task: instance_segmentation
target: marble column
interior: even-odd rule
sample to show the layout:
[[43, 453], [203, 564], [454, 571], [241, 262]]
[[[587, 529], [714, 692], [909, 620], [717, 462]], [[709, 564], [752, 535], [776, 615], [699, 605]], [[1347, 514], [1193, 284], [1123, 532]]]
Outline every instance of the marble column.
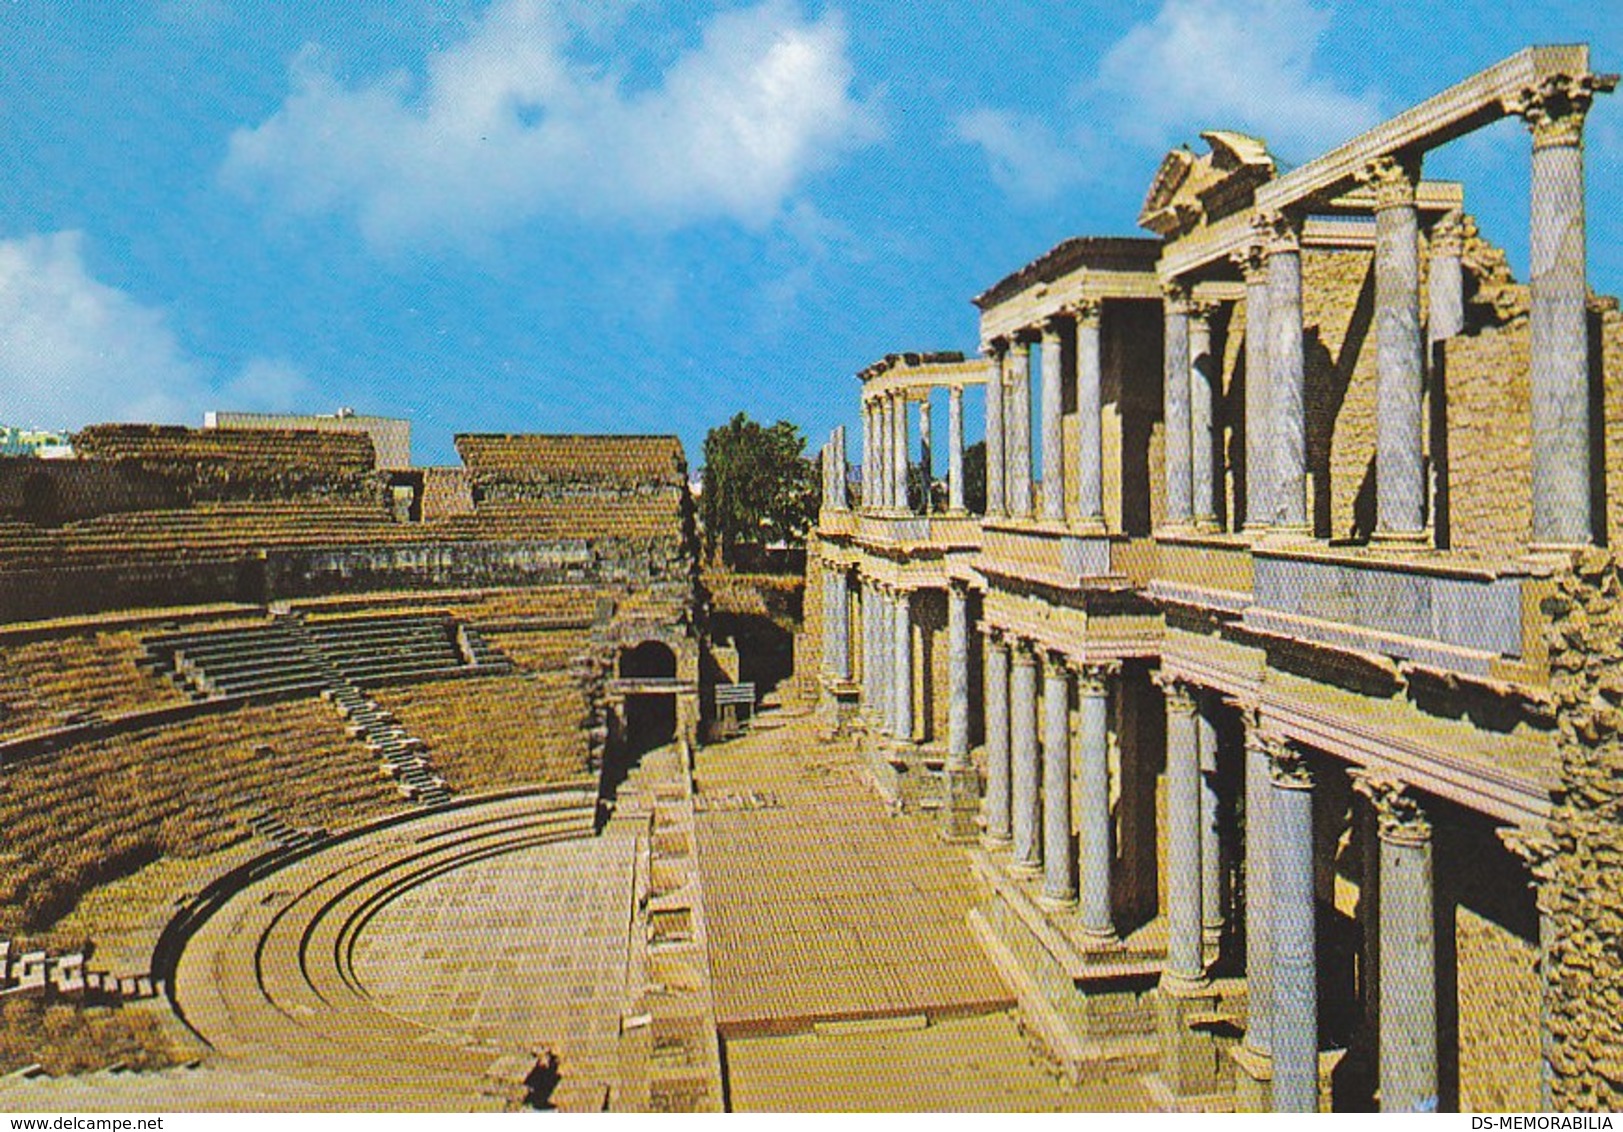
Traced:
[[1078, 493], [1075, 512], [1081, 525], [1102, 526], [1104, 521], [1103, 474], [1103, 453], [1101, 423], [1102, 405], [1101, 324], [1102, 305], [1097, 299], [1083, 299], [1070, 309], [1076, 323], [1078, 443]]
[[1016, 339], [1011, 345], [1007, 358], [1009, 373], [1007, 416], [1007, 506], [1012, 517], [1024, 519], [1032, 516], [1032, 468], [1030, 382], [1030, 342]]
[[1273, 488], [1269, 495], [1273, 512], [1270, 525], [1287, 534], [1305, 535], [1311, 532], [1307, 495], [1305, 378], [1302, 322], [1301, 217], [1293, 213], [1275, 213], [1262, 219], [1269, 236], [1268, 329], [1269, 338], [1268, 369], [1273, 408], [1272, 457]]
[[1584, 179], [1582, 132], [1584, 119], [1595, 92], [1613, 89], [1615, 76], [1555, 74], [1508, 102], [1507, 109], [1524, 117], [1532, 135], [1530, 266], [1530, 341], [1532, 452], [1532, 544], [1541, 547], [1576, 546], [1593, 541], [1591, 476]]
[[1050, 907], [1069, 907], [1076, 902], [1076, 870], [1071, 848], [1071, 797], [1070, 676], [1063, 654], [1049, 652], [1045, 662], [1043, 700], [1044, 730], [1042, 744], [1042, 828], [1044, 873], [1041, 894], [1043, 901]]
[[1191, 503], [1194, 523], [1199, 530], [1212, 531], [1218, 529], [1215, 478], [1215, 460], [1216, 442], [1214, 404], [1217, 383], [1220, 379], [1217, 362], [1212, 355], [1211, 336], [1211, 321], [1218, 308], [1215, 303], [1192, 301], [1189, 305], [1188, 334], [1190, 359], [1189, 366], [1189, 388]]
[[893, 735], [900, 743], [913, 742], [914, 723], [913, 716], [913, 685], [911, 593], [899, 589], [895, 595], [893, 633], [893, 694], [892, 699]]
[[875, 713], [881, 735], [891, 735], [893, 722], [891, 702], [893, 678], [893, 608], [891, 595], [888, 587], [876, 587], [874, 655], [875, 686], [876, 694]]
[[861, 649], [861, 681], [862, 691], [861, 714], [868, 719], [873, 719], [876, 704], [874, 672], [874, 629], [876, 617], [875, 606], [875, 594], [871, 580], [862, 578], [860, 584], [861, 628], [862, 632]]
[[1163, 438], [1165, 459], [1165, 521], [1168, 526], [1187, 526], [1193, 519], [1190, 437], [1189, 291], [1174, 281], [1163, 286], [1165, 327], [1164, 342]]
[[1164, 681], [1166, 716], [1167, 833], [1166, 876], [1168, 938], [1164, 980], [1183, 988], [1200, 984], [1206, 979], [1202, 944], [1201, 799], [1197, 713], [1193, 690], [1179, 680]]
[[1037, 716], [1037, 659], [1031, 642], [1016, 641], [1013, 648], [1010, 702], [1010, 719], [1012, 776], [1013, 866], [1034, 876], [1041, 872], [1041, 776]]
[[910, 444], [910, 432], [908, 416], [908, 401], [905, 394], [898, 392], [896, 396], [895, 417], [896, 436], [894, 442], [895, 462], [893, 466], [894, 478], [894, 506], [898, 511], [912, 512], [908, 496], [908, 474], [911, 461]]
[[1462, 333], [1465, 326], [1464, 275], [1462, 260], [1464, 237], [1462, 216], [1459, 210], [1451, 210], [1434, 223], [1430, 233], [1428, 275], [1428, 341], [1434, 343], [1446, 340]]
[[1423, 809], [1399, 783], [1365, 780], [1364, 787], [1375, 809], [1379, 838], [1380, 946], [1379, 1067], [1380, 1106], [1383, 1112], [1436, 1111], [1438, 1104], [1438, 1051], [1432, 831]]
[[1197, 730], [1199, 749], [1200, 789], [1201, 873], [1202, 936], [1205, 947], [1214, 948], [1220, 943], [1225, 924], [1225, 916], [1222, 900], [1222, 865], [1219, 794], [1218, 787], [1218, 735], [1212, 716], [1214, 705], [1210, 697], [1202, 697], [1197, 703]]
[[987, 780], [985, 800], [985, 831], [987, 844], [995, 846], [1008, 844], [1012, 838], [1011, 756], [1009, 718], [1010, 649], [997, 632], [988, 631], [985, 637], [984, 682], [984, 715]]
[[1003, 367], [1004, 349], [1003, 340], [999, 339], [992, 344], [988, 351], [989, 363], [988, 377], [985, 387], [985, 449], [986, 457], [985, 476], [987, 496], [985, 514], [989, 517], [1003, 517], [1007, 512], [1005, 473], [1006, 463], [1004, 409], [1005, 405]]
[[1271, 753], [1272, 794], [1269, 804], [1272, 850], [1269, 879], [1272, 901], [1274, 935], [1272, 1065], [1273, 1108], [1277, 1112], [1316, 1112], [1318, 1108], [1318, 1046], [1312, 776], [1300, 754], [1286, 746]]
[[846, 425], [840, 424], [834, 431], [831, 453], [833, 465], [833, 506], [836, 511], [845, 512], [849, 510], [848, 484], [848, 455]]
[[961, 769], [970, 766], [969, 642], [968, 607], [967, 592], [961, 584], [949, 583], [947, 590], [948, 608], [948, 767]]
[[879, 462], [877, 470], [875, 508], [888, 512], [893, 506], [892, 446], [894, 437], [893, 404], [889, 394], [882, 394], [876, 399], [875, 412], [875, 422], [878, 433]]
[[953, 385], [949, 390], [948, 512], [961, 515], [965, 510], [964, 475], [963, 387]]
[[1271, 405], [1268, 375], [1268, 290], [1267, 257], [1262, 245], [1254, 243], [1231, 257], [1240, 270], [1245, 284], [1245, 423], [1244, 530], [1261, 530], [1267, 528], [1272, 510], [1270, 501], [1271, 473]]
[[872, 421], [872, 406], [865, 398], [862, 404], [861, 467], [860, 506], [866, 511], [872, 504], [871, 487], [873, 480], [875, 454]]
[[932, 487], [933, 483], [933, 409], [929, 391], [926, 389], [926, 394], [920, 402], [918, 411], [919, 419], [921, 478], [923, 488], [922, 513], [929, 514], [933, 509]]
[[1049, 320], [1043, 327], [1041, 340], [1040, 409], [1042, 452], [1041, 515], [1046, 522], [1062, 523], [1065, 516], [1064, 479], [1062, 353], [1061, 328], [1056, 320]]
[[1079, 765], [1078, 820], [1081, 875], [1081, 927], [1088, 942], [1102, 946], [1116, 942], [1111, 903], [1111, 826], [1108, 733], [1108, 682], [1114, 670], [1103, 665], [1088, 665], [1080, 669], [1078, 683], [1079, 705], [1079, 728], [1077, 754]]
[[832, 619], [831, 632], [827, 634], [828, 650], [831, 658], [830, 675], [838, 681], [845, 682], [850, 679], [849, 601], [844, 570], [829, 571], [825, 575], [830, 586]]
[[1377, 376], [1376, 509], [1376, 540], [1419, 543], [1425, 540], [1425, 491], [1423, 441], [1423, 360], [1420, 318], [1419, 244], [1416, 190], [1419, 178], [1419, 160], [1386, 155], [1368, 164], [1359, 178], [1374, 189], [1376, 232], [1375, 263], [1375, 325]]
[[1245, 760], [1246, 964], [1248, 1015], [1244, 1044], [1252, 1053], [1266, 1058], [1271, 1055], [1273, 1008], [1273, 978], [1272, 895], [1269, 880], [1271, 833], [1269, 821], [1271, 796], [1270, 763], [1271, 752], [1277, 749], [1278, 741], [1262, 733], [1255, 718], [1247, 719]]

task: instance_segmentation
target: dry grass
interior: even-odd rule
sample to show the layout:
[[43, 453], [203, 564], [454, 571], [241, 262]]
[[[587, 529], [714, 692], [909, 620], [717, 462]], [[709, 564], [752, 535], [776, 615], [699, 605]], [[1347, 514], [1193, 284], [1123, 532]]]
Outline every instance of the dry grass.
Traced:
[[137, 667], [143, 652], [137, 633], [122, 631], [66, 636], [50, 640], [3, 646], [0, 655], [0, 737], [60, 725], [69, 714], [91, 712], [109, 714], [184, 702], [186, 697], [171, 683]]
[[153, 1070], [176, 1064], [181, 1056], [150, 1009], [137, 1005], [87, 1008], [67, 1003], [47, 1003], [36, 997], [14, 997], [0, 1001], [0, 1074], [37, 1062], [51, 1076], [90, 1072], [119, 1063], [136, 1070]]

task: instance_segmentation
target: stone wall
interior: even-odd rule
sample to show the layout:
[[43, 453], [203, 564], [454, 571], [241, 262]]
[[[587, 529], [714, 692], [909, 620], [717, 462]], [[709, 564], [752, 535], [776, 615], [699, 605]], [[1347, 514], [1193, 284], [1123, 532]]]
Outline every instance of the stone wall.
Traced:
[[1561, 776], [1550, 826], [1554, 851], [1548, 863], [1541, 903], [1549, 919], [1550, 957], [1559, 977], [1546, 990], [1552, 1040], [1553, 1098], [1557, 1109], [1610, 1111], [1623, 1106], [1623, 935], [1623, 769], [1623, 578], [1615, 557], [1596, 550], [1581, 555], [1574, 571], [1561, 579], [1557, 595], [1545, 602], [1551, 621], [1552, 688], [1558, 717]]

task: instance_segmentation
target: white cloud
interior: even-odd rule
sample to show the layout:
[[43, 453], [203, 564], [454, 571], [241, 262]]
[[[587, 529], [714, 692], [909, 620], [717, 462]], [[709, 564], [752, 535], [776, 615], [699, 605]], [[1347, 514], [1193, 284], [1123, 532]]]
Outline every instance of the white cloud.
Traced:
[[1084, 179], [1087, 167], [1082, 158], [1082, 145], [1064, 142], [1047, 124], [1030, 116], [993, 108], [980, 108], [958, 117], [955, 128], [959, 139], [979, 146], [987, 159], [993, 181], [1015, 200], [1027, 203], [1045, 203]]
[[1167, 0], [1151, 21], [1134, 26], [1103, 58], [1090, 91], [1102, 99], [1122, 102], [1115, 124], [1123, 136], [1148, 144], [1171, 145], [1176, 130], [1231, 129], [1263, 135], [1273, 147], [1300, 151], [1303, 157], [1328, 149], [1381, 120], [1379, 100], [1372, 92], [1350, 94], [1314, 72], [1314, 57], [1333, 14], [1309, 0], [1258, 0], [1237, 4], [1224, 0]]
[[[100, 421], [134, 421], [197, 424], [214, 399], [209, 368], [187, 353], [172, 330], [166, 313], [92, 277], [84, 262], [82, 233], [67, 231], [0, 241], [0, 391], [0, 422], [22, 426], [73, 427]], [[225, 386], [227, 396], [248, 395], [255, 407], [284, 408], [309, 384], [288, 364], [257, 358]]]
[[632, 219], [664, 227], [720, 217], [759, 227], [771, 221], [808, 176], [877, 135], [874, 113], [854, 98], [843, 23], [835, 13], [809, 23], [780, 0], [717, 15], [705, 28], [700, 44], [676, 58], [652, 88], [630, 90], [607, 68], [589, 66], [570, 54], [582, 34], [599, 39], [601, 23], [585, 26], [564, 0], [499, 0], [474, 24], [465, 40], [431, 54], [421, 84], [402, 74], [371, 86], [351, 87], [328, 75], [310, 50], [293, 65], [293, 93], [271, 118], [233, 136], [224, 172], [227, 182], [303, 214], [352, 209], [368, 239], [380, 245], [477, 239], [549, 213], [596, 221]]
[[238, 374], [221, 386], [212, 401], [227, 410], [272, 412], [310, 411], [319, 393], [303, 371], [285, 360], [256, 357], [250, 359]]
[[1310, 0], [1165, 0], [1153, 17], [1132, 27], [1103, 54], [1094, 73], [1080, 78], [1069, 120], [1056, 129], [1035, 117], [996, 108], [980, 108], [959, 118], [958, 136], [982, 147], [995, 182], [1017, 202], [1041, 202], [1086, 179], [1098, 179], [1120, 162], [1123, 148], [1155, 151], [1190, 141], [1203, 129], [1230, 129], [1263, 137], [1278, 156], [1298, 160], [1328, 149], [1381, 120], [1380, 100], [1374, 92], [1348, 93], [1314, 72], [1314, 59], [1332, 14]]

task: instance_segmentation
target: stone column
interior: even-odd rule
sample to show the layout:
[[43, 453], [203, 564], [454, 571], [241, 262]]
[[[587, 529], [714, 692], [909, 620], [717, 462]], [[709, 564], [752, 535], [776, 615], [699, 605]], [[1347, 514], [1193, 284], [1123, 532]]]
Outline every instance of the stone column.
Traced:
[[1217, 750], [1218, 736], [1211, 714], [1213, 707], [1210, 697], [1202, 697], [1197, 703], [1197, 731], [1199, 746], [1200, 790], [1202, 939], [1207, 948], [1217, 948], [1225, 926], [1225, 916], [1222, 904], [1222, 868]]
[[895, 597], [893, 635], [893, 690], [892, 703], [894, 736], [900, 743], [913, 742], [913, 699], [911, 594], [905, 590], [898, 590]]
[[1530, 267], [1530, 343], [1532, 442], [1532, 542], [1537, 548], [1582, 545], [1592, 542], [1590, 435], [1585, 224], [1582, 131], [1584, 118], [1595, 93], [1612, 89], [1616, 76], [1555, 74], [1507, 101], [1506, 109], [1525, 118], [1532, 135]]
[[922, 513], [929, 514], [933, 509], [932, 483], [933, 479], [933, 406], [927, 389], [926, 395], [919, 403], [920, 460], [923, 489]]
[[1216, 385], [1220, 377], [1211, 347], [1211, 319], [1218, 309], [1215, 303], [1193, 302], [1189, 304], [1188, 332], [1190, 360], [1189, 365], [1189, 386], [1191, 501], [1194, 523], [1199, 530], [1213, 531], [1218, 528], [1214, 478], [1215, 430], [1214, 398]]
[[1033, 876], [1041, 873], [1041, 839], [1040, 757], [1037, 729], [1037, 659], [1032, 644], [1027, 641], [1016, 641], [1013, 648], [1010, 702], [1010, 719], [1012, 772], [1013, 866]]
[[1435, 343], [1459, 335], [1465, 328], [1465, 308], [1462, 258], [1463, 250], [1463, 218], [1459, 210], [1451, 210], [1435, 222], [1430, 233], [1430, 258], [1428, 268], [1428, 341]]
[[1272, 789], [1270, 778], [1270, 758], [1279, 748], [1279, 741], [1264, 734], [1255, 718], [1246, 720], [1245, 783], [1246, 830], [1245, 835], [1246, 873], [1246, 965], [1248, 1016], [1244, 1044], [1251, 1053], [1264, 1058], [1271, 1056], [1273, 1020], [1273, 969], [1272, 894], [1269, 879], [1271, 832], [1269, 820]]
[[893, 615], [891, 595], [888, 587], [876, 586], [875, 620], [874, 633], [875, 713], [881, 735], [891, 735], [892, 723], [891, 691], [893, 682], [892, 661]]
[[1374, 806], [1379, 837], [1380, 946], [1379, 1067], [1380, 1106], [1383, 1112], [1437, 1111], [1439, 1097], [1433, 868], [1431, 827], [1420, 806], [1401, 784], [1365, 777], [1358, 784]]
[[1271, 754], [1272, 795], [1268, 804], [1273, 848], [1269, 877], [1274, 917], [1274, 1021], [1272, 1037], [1273, 1103], [1276, 1112], [1316, 1112], [1318, 1108], [1318, 1054], [1315, 907], [1313, 850], [1312, 777], [1300, 754], [1285, 746]]
[[871, 405], [865, 398], [862, 403], [861, 464], [860, 506], [864, 511], [871, 506], [871, 488], [874, 464], [874, 453]]
[[1116, 942], [1111, 903], [1111, 829], [1108, 736], [1108, 681], [1114, 670], [1103, 665], [1087, 665], [1080, 669], [1078, 682], [1079, 704], [1079, 729], [1077, 757], [1079, 761], [1079, 850], [1081, 869], [1081, 927], [1088, 942], [1102, 946]]
[[894, 442], [895, 462], [893, 468], [895, 478], [894, 495], [894, 506], [898, 511], [911, 512], [908, 496], [908, 473], [911, 460], [908, 413], [908, 403], [905, 393], [898, 392], [896, 396], [895, 419], [896, 436]]
[[1006, 462], [1004, 410], [1004, 385], [1003, 368], [1005, 347], [1003, 339], [993, 341], [988, 349], [989, 365], [988, 379], [985, 388], [985, 430], [986, 462], [985, 475], [987, 496], [985, 514], [989, 517], [1001, 517], [1007, 514], [1005, 471]]
[[1179, 680], [1163, 680], [1166, 712], [1167, 835], [1166, 870], [1168, 941], [1163, 981], [1180, 990], [1203, 984], [1205, 976], [1202, 940], [1201, 819], [1199, 748], [1196, 704], [1191, 688]]
[[1078, 442], [1078, 478], [1077, 517], [1082, 525], [1102, 527], [1104, 522], [1103, 489], [1103, 455], [1101, 425], [1102, 400], [1101, 331], [1102, 304], [1096, 299], [1083, 299], [1070, 309], [1076, 323]]
[[1190, 436], [1189, 373], [1189, 291], [1173, 280], [1163, 285], [1165, 326], [1164, 337], [1164, 382], [1163, 425], [1165, 462], [1165, 522], [1169, 527], [1187, 526], [1193, 519]]
[[842, 424], [835, 428], [831, 449], [834, 477], [833, 486], [833, 505], [835, 510], [841, 512], [849, 511], [848, 482], [848, 455], [846, 425]]
[[860, 578], [860, 588], [861, 628], [862, 632], [861, 649], [861, 697], [861, 712], [864, 717], [871, 720], [875, 710], [874, 649], [875, 597], [871, 579]]
[[1262, 224], [1269, 236], [1268, 329], [1269, 337], [1268, 372], [1273, 405], [1272, 456], [1273, 490], [1269, 493], [1273, 512], [1270, 525], [1286, 534], [1303, 535], [1310, 533], [1307, 493], [1305, 386], [1302, 322], [1301, 217], [1292, 212], [1264, 216]]
[[967, 592], [961, 584], [948, 582], [948, 766], [962, 768], [970, 765], [969, 636]]
[[992, 846], [1008, 845], [1012, 838], [1011, 756], [1009, 721], [1009, 648], [997, 632], [988, 630], [985, 639], [984, 681], [984, 715], [987, 782], [985, 801], [985, 830], [987, 843]]
[[893, 406], [889, 394], [882, 394], [875, 401], [875, 425], [878, 433], [877, 442], [879, 453], [876, 482], [875, 508], [885, 511], [891, 510], [893, 497], [893, 476], [891, 470], [891, 449], [894, 437]]
[[1376, 230], [1375, 267], [1375, 320], [1377, 369], [1376, 540], [1413, 543], [1425, 541], [1425, 491], [1423, 445], [1423, 360], [1420, 318], [1418, 226], [1415, 197], [1419, 176], [1420, 159], [1386, 155], [1367, 164], [1359, 179], [1374, 189]]
[[963, 406], [963, 387], [951, 386], [949, 392], [948, 512], [954, 514], [963, 514], [965, 507], [963, 458], [964, 450]]
[[1272, 476], [1270, 464], [1272, 435], [1270, 390], [1268, 379], [1268, 280], [1266, 251], [1260, 244], [1254, 244], [1231, 256], [1241, 272], [1246, 289], [1245, 386], [1245, 496], [1244, 529], [1250, 530], [1266, 529], [1272, 511], [1269, 492]]
[[1041, 344], [1041, 401], [1040, 405], [1042, 444], [1041, 516], [1046, 521], [1057, 523], [1064, 521], [1064, 457], [1062, 419], [1063, 404], [1061, 328], [1056, 320], [1050, 320], [1043, 326]]
[[1042, 813], [1044, 874], [1041, 896], [1048, 907], [1069, 907], [1076, 902], [1076, 871], [1071, 849], [1071, 758], [1069, 697], [1070, 677], [1063, 654], [1051, 652], [1046, 657], [1043, 700], [1044, 728], [1042, 748]]
[[1015, 338], [1007, 356], [1009, 367], [1008, 399], [1006, 424], [1008, 439], [1006, 457], [1008, 466], [1007, 499], [1008, 510], [1012, 516], [1024, 519], [1032, 516], [1032, 474], [1030, 376], [1030, 343]]
[[831, 632], [825, 635], [832, 662], [829, 675], [842, 682], [848, 681], [851, 674], [849, 632], [849, 601], [844, 570], [825, 573], [830, 584], [832, 621]]

